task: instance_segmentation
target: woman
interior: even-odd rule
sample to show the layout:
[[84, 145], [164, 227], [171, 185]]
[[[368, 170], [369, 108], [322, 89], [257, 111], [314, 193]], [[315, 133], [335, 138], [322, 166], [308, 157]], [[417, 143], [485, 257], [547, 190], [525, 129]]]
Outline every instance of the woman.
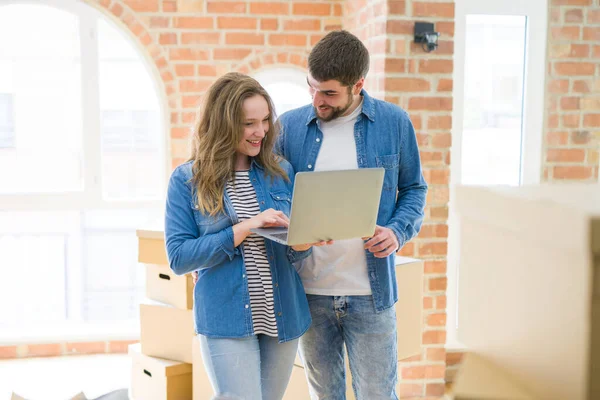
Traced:
[[294, 174], [290, 164], [272, 154], [277, 134], [273, 123], [274, 113], [271, 98], [256, 80], [242, 74], [230, 73], [220, 78], [210, 87], [193, 133], [193, 157], [174, 171], [170, 179], [166, 204], [165, 237], [170, 267], [177, 274], [198, 273], [194, 294], [195, 324], [205, 366], [216, 394], [228, 394], [245, 399], [281, 399], [289, 380], [300, 336], [308, 329], [311, 321], [306, 298], [300, 279], [292, 263], [309, 256], [311, 244], [289, 248], [250, 233], [252, 228], [288, 225]]

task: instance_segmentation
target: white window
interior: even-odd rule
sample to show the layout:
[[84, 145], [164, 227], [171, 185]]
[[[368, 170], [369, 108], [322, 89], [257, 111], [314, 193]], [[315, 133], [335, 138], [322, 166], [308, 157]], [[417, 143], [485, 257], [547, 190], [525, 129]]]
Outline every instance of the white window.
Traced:
[[267, 91], [271, 97], [274, 103], [276, 114], [281, 115], [285, 112], [311, 103], [312, 99], [308, 91], [305, 72], [295, 68], [281, 68], [270, 68], [262, 70], [255, 74], [254, 77]]
[[0, 93], [0, 150], [14, 148], [16, 140], [14, 122], [14, 98], [12, 94], [6, 93]]
[[[454, 87], [453, 136], [451, 185], [462, 184], [491, 185], [517, 185], [540, 182], [544, 97], [547, 9], [547, 0], [508, 0], [500, 1], [456, 0], [456, 17]], [[447, 344], [449, 348], [461, 347], [457, 315], [460, 311], [458, 291], [459, 284], [458, 267], [460, 262], [458, 221], [453, 211], [453, 192], [451, 189], [449, 223], [447, 335]]]
[[[109, 334], [135, 334], [139, 302], [144, 296], [144, 271], [137, 263], [136, 228], [161, 218], [168, 167], [166, 138], [163, 117], [164, 105], [145, 60], [131, 38], [94, 8], [81, 3], [56, 0], [26, 3], [0, 0], [0, 93], [10, 93], [10, 102], [0, 95], [0, 248], [0, 262], [4, 275], [0, 282], [0, 338], [8, 340], [26, 332], [31, 340], [48, 338], [53, 332], [64, 341], [66, 332], [78, 332], [99, 322]], [[7, 126], [12, 129], [12, 142], [6, 147], [4, 132]]]

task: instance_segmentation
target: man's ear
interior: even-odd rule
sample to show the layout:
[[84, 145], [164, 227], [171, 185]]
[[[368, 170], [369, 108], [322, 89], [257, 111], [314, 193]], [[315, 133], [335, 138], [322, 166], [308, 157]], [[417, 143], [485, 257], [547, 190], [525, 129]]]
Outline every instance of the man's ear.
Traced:
[[364, 86], [365, 78], [363, 77], [353, 86], [353, 90], [352, 91], [354, 95], [358, 95], [363, 88]]

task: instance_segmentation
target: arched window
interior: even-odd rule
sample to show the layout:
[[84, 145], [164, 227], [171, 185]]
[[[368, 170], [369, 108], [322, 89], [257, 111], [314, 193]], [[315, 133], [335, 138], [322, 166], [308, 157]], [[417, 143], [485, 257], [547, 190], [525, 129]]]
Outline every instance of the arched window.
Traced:
[[264, 69], [254, 74], [254, 78], [260, 82], [272, 98], [275, 105], [275, 109], [278, 116], [287, 111], [311, 103], [311, 98], [306, 81], [306, 73], [296, 68], [284, 68], [278, 67]]
[[52, 326], [54, 332], [61, 332], [61, 326], [79, 324], [86, 326], [102, 321], [105, 326], [136, 326], [139, 300], [143, 297], [144, 271], [137, 265], [135, 228], [161, 216], [168, 164], [163, 102], [149, 65], [124, 30], [95, 9], [82, 3], [51, 0], [35, 2], [0, 1], [0, 264], [3, 272], [0, 287], [0, 337], [18, 330], [21, 337], [30, 325], [32, 334], [44, 336], [45, 327]]

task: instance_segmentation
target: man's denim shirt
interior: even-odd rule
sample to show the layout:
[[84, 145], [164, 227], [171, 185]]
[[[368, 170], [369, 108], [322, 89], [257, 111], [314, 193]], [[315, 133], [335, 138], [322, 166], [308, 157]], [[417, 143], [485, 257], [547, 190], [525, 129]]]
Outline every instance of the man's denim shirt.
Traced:
[[[401, 247], [418, 234], [423, 221], [427, 190], [427, 185], [422, 174], [419, 151], [413, 126], [406, 112], [393, 104], [375, 99], [362, 90], [363, 101], [362, 112], [358, 117], [354, 127], [354, 134], [359, 168], [385, 167], [385, 176], [377, 220], [377, 224], [391, 229], [397, 237]], [[296, 172], [313, 171], [323, 138], [320, 126], [312, 104], [285, 113], [279, 118], [281, 133], [278, 143], [278, 151], [289, 161]], [[395, 271], [395, 253], [384, 259], [375, 258], [370, 252], [366, 251], [369, 278], [376, 310], [381, 311], [394, 305], [398, 298]]]
[[[175, 169], [171, 176], [168, 188], [165, 218], [165, 235], [167, 252], [170, 268], [178, 275], [198, 271], [199, 275], [194, 290], [194, 309], [196, 333], [215, 338], [239, 338], [254, 335], [247, 276], [244, 260], [243, 244], [234, 248], [233, 225], [239, 222], [231, 201], [224, 192], [224, 211], [212, 217], [200, 212], [197, 208], [196, 190], [191, 183], [192, 173], [192, 163], [188, 162]], [[292, 263], [308, 256], [310, 251], [296, 252], [286, 246], [264, 239], [272, 276], [275, 315], [280, 342], [292, 340], [302, 335], [309, 327], [311, 319], [306, 296], [299, 276]], [[261, 212], [271, 208], [280, 210], [289, 216], [294, 173], [289, 163], [283, 160], [280, 164], [292, 181], [266, 176], [262, 167], [253, 160], [249, 174]]]

